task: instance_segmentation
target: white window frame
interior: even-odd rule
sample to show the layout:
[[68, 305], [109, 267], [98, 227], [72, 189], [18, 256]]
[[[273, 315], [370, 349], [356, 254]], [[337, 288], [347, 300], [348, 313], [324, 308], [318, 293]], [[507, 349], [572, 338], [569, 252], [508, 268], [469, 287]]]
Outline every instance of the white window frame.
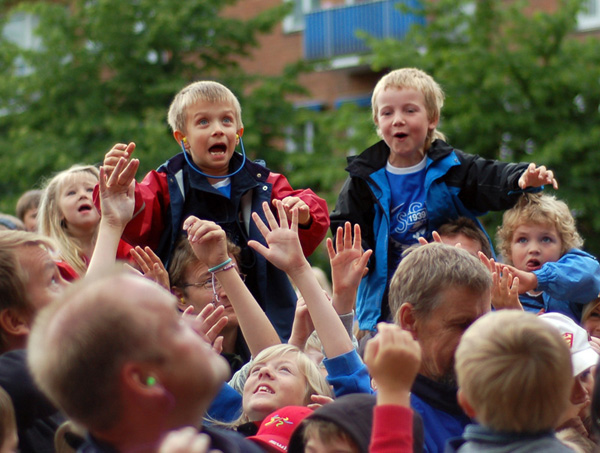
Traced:
[[578, 15], [578, 31], [584, 31], [596, 29], [600, 29], [600, 0], [587, 0], [588, 11], [582, 12]]
[[291, 33], [304, 30], [305, 24], [304, 16], [319, 7], [320, 0], [283, 0], [287, 3], [294, 3], [294, 10], [287, 16], [283, 19], [283, 33]]

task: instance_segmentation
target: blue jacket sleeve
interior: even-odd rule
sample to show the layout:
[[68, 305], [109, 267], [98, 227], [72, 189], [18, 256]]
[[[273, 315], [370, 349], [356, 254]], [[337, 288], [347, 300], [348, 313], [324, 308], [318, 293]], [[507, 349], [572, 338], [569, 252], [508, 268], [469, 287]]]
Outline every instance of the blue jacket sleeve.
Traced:
[[547, 262], [538, 270], [534, 272], [538, 280], [537, 290], [543, 291], [553, 298], [559, 300], [584, 304], [596, 299], [600, 291], [600, 266], [596, 258], [580, 249], [572, 249], [555, 262]]
[[240, 416], [242, 409], [242, 395], [225, 382], [220, 391], [211, 404], [207, 412], [207, 420], [214, 420], [227, 423], [235, 420]]
[[323, 361], [328, 373], [327, 381], [333, 386], [336, 398], [347, 394], [356, 393], [374, 393], [371, 388], [370, 379], [367, 368], [360, 357], [355, 349], [345, 354], [330, 359], [326, 358]]

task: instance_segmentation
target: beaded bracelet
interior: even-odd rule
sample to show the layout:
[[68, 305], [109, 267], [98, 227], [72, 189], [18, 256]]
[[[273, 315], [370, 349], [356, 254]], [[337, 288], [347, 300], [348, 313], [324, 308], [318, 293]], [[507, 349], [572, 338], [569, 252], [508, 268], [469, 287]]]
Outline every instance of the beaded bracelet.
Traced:
[[227, 270], [225, 269], [224, 269], [228, 264], [232, 262], [232, 258], [230, 256], [229, 258], [225, 260], [225, 261], [218, 265], [208, 269], [208, 272], [213, 273], [217, 272], [221, 270]]

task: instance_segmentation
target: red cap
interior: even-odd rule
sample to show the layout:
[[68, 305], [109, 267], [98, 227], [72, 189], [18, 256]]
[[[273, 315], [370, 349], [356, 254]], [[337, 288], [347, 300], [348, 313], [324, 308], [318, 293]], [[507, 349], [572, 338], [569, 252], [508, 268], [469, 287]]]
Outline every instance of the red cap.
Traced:
[[312, 413], [312, 410], [304, 406], [286, 406], [271, 413], [262, 422], [256, 435], [248, 437], [248, 439], [283, 453], [287, 452], [289, 442], [293, 432], [303, 419]]

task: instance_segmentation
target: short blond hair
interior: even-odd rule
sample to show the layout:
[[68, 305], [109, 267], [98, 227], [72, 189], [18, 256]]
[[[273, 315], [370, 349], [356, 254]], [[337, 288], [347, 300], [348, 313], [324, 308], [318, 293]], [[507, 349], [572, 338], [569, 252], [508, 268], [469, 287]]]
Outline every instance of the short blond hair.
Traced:
[[521, 225], [528, 224], [550, 225], [555, 227], [562, 242], [561, 256], [571, 249], [583, 247], [583, 241], [576, 228], [575, 220], [566, 203], [551, 195], [538, 193], [536, 194], [523, 194], [514, 206], [503, 214], [502, 224], [498, 229], [496, 237], [499, 251], [508, 264], [512, 264], [511, 246], [515, 230]]
[[475, 322], [464, 333], [455, 354], [455, 366], [459, 387], [481, 424], [498, 432], [532, 433], [555, 429], [567, 407], [573, 382], [570, 350], [558, 331], [551, 328], [532, 313], [509, 310], [502, 310], [485, 315]]
[[168, 122], [173, 132], [177, 130], [184, 132], [187, 119], [187, 108], [200, 100], [215, 103], [230, 103], [234, 109], [235, 115], [236, 126], [238, 130], [243, 128], [241, 113], [241, 106], [236, 96], [226, 86], [214, 81], [196, 81], [183, 88], [174, 98], [168, 110]]
[[431, 243], [423, 246], [416, 246], [408, 250], [406, 256], [402, 259], [391, 280], [389, 292], [389, 303], [392, 316], [396, 320], [399, 309], [403, 303], [408, 302], [413, 306], [413, 312], [417, 318], [423, 319], [442, 302], [439, 296], [448, 288], [465, 288], [480, 294], [490, 289], [492, 285], [491, 273], [480, 261], [465, 250], [441, 243]]
[[[439, 120], [440, 118], [445, 96], [441, 86], [429, 75], [420, 69], [414, 68], [403, 68], [392, 71], [381, 78], [375, 86], [371, 99], [373, 120], [377, 128], [377, 133], [381, 138], [381, 132], [379, 128], [377, 117], [379, 109], [378, 100], [379, 95], [384, 91], [391, 89], [400, 90], [406, 88], [414, 89], [420, 92], [424, 95], [428, 120], [431, 122]], [[432, 131], [428, 131], [425, 143], [425, 151], [429, 148], [434, 139], [440, 139], [445, 140], [445, 136], [437, 128]]]

